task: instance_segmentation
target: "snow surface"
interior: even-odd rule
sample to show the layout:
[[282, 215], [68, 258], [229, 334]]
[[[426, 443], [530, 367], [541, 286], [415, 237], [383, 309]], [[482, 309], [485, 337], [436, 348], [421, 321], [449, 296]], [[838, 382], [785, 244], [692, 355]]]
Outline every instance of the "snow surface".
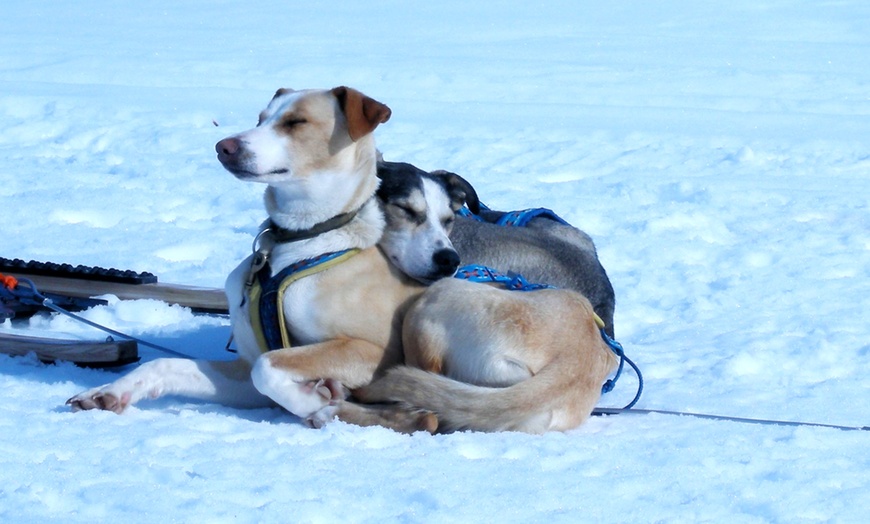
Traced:
[[[248, 250], [263, 213], [260, 187], [239, 182], [220, 167], [212, 149], [217, 139], [251, 127], [276, 88], [354, 86], [391, 106], [394, 118], [376, 132], [386, 158], [457, 171], [473, 182], [488, 205], [499, 208], [549, 207], [593, 235], [617, 293], [616, 335], [645, 372], [646, 391], [638, 407], [862, 426], [870, 424], [870, 321], [870, 176], [870, 3], [755, 0], [720, 2], [504, 2], [496, 6], [453, 0], [410, 5], [402, 2], [38, 1], [5, 4], [0, 23], [0, 256], [151, 271], [165, 281], [217, 287]], [[112, 380], [121, 371], [96, 371], [0, 355], [0, 522], [865, 522], [870, 514], [870, 433], [820, 428], [769, 426], [662, 415], [625, 415], [594, 419], [573, 432], [540, 436], [513, 434], [399, 435], [384, 429], [335, 424], [313, 431], [279, 409], [243, 410], [173, 399], [144, 402], [122, 416], [101, 412], [71, 413], [63, 403], [71, 394]], [[228, 322], [156, 302], [114, 302], [87, 315], [156, 342], [224, 359]], [[0, 325], [2, 331], [88, 338], [101, 335], [61, 317]], [[601, 405], [619, 406], [632, 397], [635, 381], [627, 375]], [[143, 347], [146, 360], [160, 355]]]

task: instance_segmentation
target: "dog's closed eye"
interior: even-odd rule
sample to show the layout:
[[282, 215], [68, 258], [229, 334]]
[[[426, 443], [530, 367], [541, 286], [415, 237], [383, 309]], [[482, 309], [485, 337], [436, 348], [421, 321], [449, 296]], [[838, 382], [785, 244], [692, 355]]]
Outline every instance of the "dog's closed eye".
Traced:
[[280, 123], [283, 128], [288, 130], [302, 124], [307, 123], [307, 119], [293, 117], [285, 119]]
[[426, 219], [425, 214], [406, 204], [397, 204], [395, 203], [390, 206], [399, 211], [408, 221], [419, 224], [423, 223]]
[[418, 213], [414, 209], [409, 206], [401, 204], [394, 204], [394, 207], [403, 213], [409, 218], [414, 218]]

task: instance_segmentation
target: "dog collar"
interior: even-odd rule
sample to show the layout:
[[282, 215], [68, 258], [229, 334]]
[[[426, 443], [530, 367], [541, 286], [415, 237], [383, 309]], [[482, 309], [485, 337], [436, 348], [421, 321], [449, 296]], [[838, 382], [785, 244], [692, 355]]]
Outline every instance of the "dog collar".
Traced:
[[268, 228], [277, 243], [289, 243], [312, 238], [329, 231], [337, 229], [349, 223], [357, 214], [359, 210], [355, 210], [350, 212], [340, 214], [332, 218], [314, 225], [311, 228], [298, 230], [284, 228], [277, 225], [274, 221], [270, 221]]

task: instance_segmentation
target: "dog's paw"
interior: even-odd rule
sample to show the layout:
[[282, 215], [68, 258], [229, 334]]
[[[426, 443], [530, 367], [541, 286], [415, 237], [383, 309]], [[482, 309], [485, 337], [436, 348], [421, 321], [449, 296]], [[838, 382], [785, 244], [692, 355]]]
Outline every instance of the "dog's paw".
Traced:
[[340, 408], [334, 404], [328, 404], [310, 415], [305, 421], [309, 427], [317, 429], [321, 428], [331, 421], [335, 420]]
[[309, 381], [305, 386], [305, 390], [309, 392], [314, 392], [321, 396], [325, 401], [330, 402], [334, 401], [345, 400], [350, 394], [349, 390], [342, 385], [340, 381], [333, 379], [320, 379]]
[[432, 434], [436, 433], [439, 426], [439, 422], [437, 417], [434, 413], [428, 412], [423, 412], [417, 415], [415, 431], [425, 431]]
[[262, 394], [268, 397], [290, 412], [304, 419], [310, 418], [316, 412], [328, 404], [344, 400], [349, 394], [348, 390], [337, 380], [302, 377], [291, 371], [274, 364], [268, 353], [257, 359], [251, 372], [251, 379], [255, 388]]
[[109, 391], [103, 387], [86, 391], [71, 398], [66, 401], [66, 405], [70, 406], [73, 412], [96, 409], [115, 412], [119, 414], [123, 412], [130, 403], [131, 395], [130, 393], [117, 394]]
[[387, 409], [382, 412], [383, 418], [381, 425], [402, 433], [411, 434], [420, 431], [424, 431], [432, 434], [436, 433], [439, 426], [439, 422], [437, 417], [434, 413], [426, 411], [420, 411], [413, 409], [407, 409], [396, 406], [391, 409]]
[[340, 381], [332, 379], [318, 379], [305, 384], [304, 389], [309, 392], [321, 397], [325, 404], [320, 408], [304, 419], [309, 427], [319, 429], [336, 418], [339, 412], [339, 407], [337, 404], [346, 399], [349, 395], [349, 390], [342, 385]]

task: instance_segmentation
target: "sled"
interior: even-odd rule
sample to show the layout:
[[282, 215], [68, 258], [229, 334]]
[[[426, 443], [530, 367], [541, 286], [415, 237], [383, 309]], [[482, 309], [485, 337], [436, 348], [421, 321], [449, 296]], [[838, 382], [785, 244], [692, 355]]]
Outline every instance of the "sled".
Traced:
[[123, 300], [146, 299], [154, 299], [191, 308], [195, 312], [214, 314], [228, 314], [228, 306], [223, 289], [159, 283], [157, 277], [149, 273], [136, 273], [128, 270], [106, 269], [96, 267], [46, 263], [0, 258], [0, 273], [14, 277], [30, 279], [42, 293], [77, 299], [88, 299], [107, 294], [114, 295]]
[[[31, 261], [13, 260], [0, 257], [0, 274], [16, 279], [26, 279], [54, 304], [61, 305], [68, 310], [80, 310], [107, 302], [94, 298], [103, 295], [116, 295], [120, 300], [153, 299], [190, 308], [195, 312], [209, 314], [228, 314], [228, 306], [223, 289], [158, 283], [157, 277], [149, 273], [137, 273], [132, 271]], [[116, 340], [112, 339], [89, 341], [35, 337], [0, 333], [0, 354], [25, 355], [33, 351], [41, 361], [51, 362], [62, 360], [89, 367], [121, 366], [138, 360], [138, 343], [133, 340]], [[44, 308], [8, 292], [0, 297], [0, 319], [29, 316]]]

